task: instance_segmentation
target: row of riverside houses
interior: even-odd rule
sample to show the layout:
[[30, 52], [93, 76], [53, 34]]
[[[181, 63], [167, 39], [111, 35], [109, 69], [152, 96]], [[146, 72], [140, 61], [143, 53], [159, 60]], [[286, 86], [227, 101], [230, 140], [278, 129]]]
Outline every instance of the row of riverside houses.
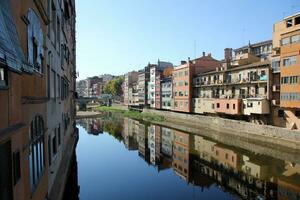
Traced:
[[75, 0], [28, 0], [24, 1], [6, 0], [0, 0], [0, 7], [0, 170], [0, 200], [55, 199], [61, 199], [65, 184], [72, 153], [78, 140], [75, 124], [75, 111], [76, 53], [75, 24], [76, 17], [75, 8]]
[[158, 64], [148, 64], [144, 69], [137, 72], [133, 71], [125, 75], [124, 92], [124, 104], [130, 106], [135, 106], [158, 109], [169, 110], [187, 113], [195, 113], [248, 121], [259, 124], [268, 124], [291, 129], [300, 129], [300, 25], [300, 13], [285, 18], [281, 21], [274, 24], [273, 31], [273, 39], [253, 44], [241, 47], [237, 49], [226, 48], [224, 51], [224, 59], [220, 61], [213, 58], [211, 54], [207, 54], [203, 53], [202, 57], [192, 60], [184, 61], [178, 66], [174, 66], [170, 63], [158, 61]]
[[77, 81], [76, 84], [76, 91], [78, 92], [78, 96], [81, 97], [97, 97], [102, 95], [103, 93], [104, 95], [104, 88], [106, 83], [115, 78], [117, 77], [109, 74], [104, 74], [104, 75], [89, 77], [83, 80]]

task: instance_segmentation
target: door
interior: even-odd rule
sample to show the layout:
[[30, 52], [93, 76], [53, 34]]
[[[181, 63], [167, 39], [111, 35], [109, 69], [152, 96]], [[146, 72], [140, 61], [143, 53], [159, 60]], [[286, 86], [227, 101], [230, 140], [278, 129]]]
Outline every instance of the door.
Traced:
[[11, 147], [11, 143], [9, 142], [7, 142], [3, 144], [0, 144], [0, 189], [0, 199], [3, 200], [11, 200], [13, 199], [12, 188], [12, 174]]

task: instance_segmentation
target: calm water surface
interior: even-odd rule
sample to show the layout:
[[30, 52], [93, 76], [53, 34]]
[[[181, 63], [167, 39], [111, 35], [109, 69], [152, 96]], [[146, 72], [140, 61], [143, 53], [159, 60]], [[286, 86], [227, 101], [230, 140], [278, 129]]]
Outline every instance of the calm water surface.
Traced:
[[77, 121], [80, 134], [73, 166], [73, 171], [79, 180], [71, 178], [70, 191], [82, 200], [107, 199], [124, 199], [128, 200], [141, 199], [231, 199], [300, 199], [300, 165], [292, 160], [287, 160], [275, 158], [261, 154], [254, 153], [248, 150], [226, 145], [201, 136], [151, 124], [146, 124], [127, 118], [121, 118], [114, 116], [107, 116], [103, 118], [82, 119]]

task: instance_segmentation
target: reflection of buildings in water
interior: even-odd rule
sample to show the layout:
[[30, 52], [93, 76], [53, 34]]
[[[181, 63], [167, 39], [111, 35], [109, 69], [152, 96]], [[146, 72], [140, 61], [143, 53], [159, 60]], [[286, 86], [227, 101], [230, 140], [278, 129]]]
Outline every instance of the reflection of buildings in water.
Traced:
[[152, 125], [152, 123], [148, 128], [148, 147], [150, 150], [150, 163], [154, 165], [156, 164], [156, 132], [155, 128], [156, 130], [156, 125]]
[[217, 143], [207, 140], [206, 141], [203, 137], [196, 135], [193, 136], [195, 137], [191, 137], [194, 139], [194, 144], [193, 142], [194, 147], [193, 149], [194, 149], [201, 159], [206, 160], [206, 161], [211, 162], [212, 159], [213, 149], [216, 144]]
[[128, 118], [124, 118], [124, 129], [123, 134], [124, 143], [127, 149], [130, 150], [138, 150], [138, 144], [137, 137], [139, 129], [139, 122], [135, 120]]
[[213, 152], [212, 157], [218, 161], [219, 163], [220, 164], [224, 166], [229, 169], [237, 170], [239, 164], [240, 158], [239, 154], [229, 149], [223, 147], [217, 144], [213, 148]]
[[240, 164], [240, 155], [235, 152], [229, 149], [224, 147], [221, 145], [211, 141], [207, 140], [200, 136], [194, 135], [193, 140], [194, 150], [196, 151], [200, 158], [205, 160], [209, 162], [213, 161], [218, 163], [218, 164], [223, 166], [229, 169], [237, 170]]
[[176, 130], [174, 130], [173, 133], [174, 133], [173, 150], [173, 157], [172, 166], [174, 170], [175, 173], [185, 180], [188, 181], [189, 177], [189, 152], [190, 138], [188, 133], [181, 132]]
[[161, 151], [163, 155], [168, 157], [172, 157], [173, 153], [173, 145], [174, 135], [172, 130], [168, 128], [164, 127], [162, 127], [161, 130]]
[[[266, 182], [257, 179], [250, 181], [242, 174], [226, 169], [225, 167], [212, 162], [212, 163], [206, 161], [198, 157], [194, 157], [196, 158], [191, 161], [192, 169], [199, 168], [198, 172], [199, 171], [203, 177], [204, 176], [211, 178], [216, 183], [223, 187], [227, 191], [231, 191], [237, 194], [244, 199], [256, 199], [259, 197], [264, 196], [273, 199], [276, 195], [276, 191], [274, 191], [274, 186], [271, 184], [266, 184]], [[205, 179], [205, 177], [202, 178]]]
[[150, 151], [148, 147], [148, 141], [147, 134], [148, 130], [147, 126], [141, 123], [139, 124], [138, 139], [138, 148], [139, 156], [143, 158], [149, 165], [150, 163]]
[[103, 124], [101, 119], [99, 118], [84, 118], [86, 119], [81, 119], [77, 120], [77, 123], [85, 129], [89, 134], [98, 135], [103, 133]]
[[248, 175], [250, 175], [258, 179], [266, 180], [270, 178], [271, 176], [272, 170], [270, 164], [266, 162], [265, 158], [258, 155], [255, 157], [250, 157], [243, 155], [243, 159], [242, 157], [243, 163], [241, 169], [242, 171]]
[[300, 198], [300, 164], [298, 164], [291, 162], [286, 161], [285, 164], [284, 170], [281, 176], [277, 178], [278, 190], [278, 199], [287, 200], [287, 199], [292, 200], [299, 200]]

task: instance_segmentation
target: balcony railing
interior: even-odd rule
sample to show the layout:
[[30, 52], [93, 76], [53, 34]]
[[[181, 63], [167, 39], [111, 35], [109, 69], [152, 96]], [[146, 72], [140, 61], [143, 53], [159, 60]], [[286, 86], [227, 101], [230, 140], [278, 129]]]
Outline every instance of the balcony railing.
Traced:
[[266, 82], [268, 80], [268, 76], [266, 75], [259, 75], [251, 77], [250, 77], [238, 79], [229, 79], [222, 81], [224, 80], [207, 81], [203, 81], [194, 83], [194, 85], [195, 87], [204, 86], [221, 85], [232, 84], [252, 83], [250, 82]]

